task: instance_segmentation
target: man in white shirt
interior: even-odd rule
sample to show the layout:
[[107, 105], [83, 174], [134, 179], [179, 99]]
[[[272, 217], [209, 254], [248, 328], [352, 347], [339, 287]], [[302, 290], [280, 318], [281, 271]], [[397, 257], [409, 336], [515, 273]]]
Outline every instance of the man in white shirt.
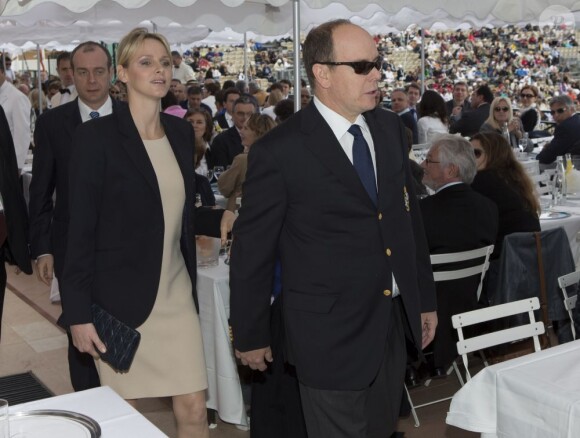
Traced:
[[4, 59], [5, 71], [6, 78], [9, 82], [13, 83], [16, 78], [14, 71], [11, 68], [12, 63], [11, 58], [7, 57], [6, 55]]
[[30, 118], [31, 110], [30, 100], [7, 80], [3, 65], [0, 62], [0, 105], [3, 107], [13, 139], [18, 168], [20, 172], [23, 168], [31, 140]]
[[77, 92], [73, 80], [73, 70], [71, 64], [71, 56], [70, 52], [61, 52], [57, 58], [57, 70], [61, 83], [61, 89], [51, 99], [50, 101], [51, 109], [73, 100], [77, 97]]
[[[86, 42], [77, 46], [70, 57], [75, 86], [78, 91], [79, 98], [44, 113], [39, 117], [35, 131], [35, 155], [33, 163], [33, 176], [30, 187], [30, 200], [29, 204], [31, 256], [37, 260], [37, 275], [42, 282], [50, 286], [53, 276], [53, 268], [57, 278], [61, 276], [64, 262], [69, 213], [68, 198], [68, 162], [70, 157], [72, 136], [77, 126], [94, 118], [110, 114], [115, 107], [124, 104], [109, 97], [109, 87], [112, 76], [112, 59], [107, 50], [95, 42]], [[87, 354], [81, 354], [70, 342], [69, 349], [69, 364], [72, 384], [76, 391], [90, 388], [100, 385], [92, 357]], [[56, 200], [53, 204], [53, 194], [56, 190]]]
[[195, 79], [195, 75], [192, 68], [188, 65], [184, 63], [181, 55], [176, 51], [171, 52], [173, 64], [173, 79], [179, 79], [184, 85], [187, 81]]

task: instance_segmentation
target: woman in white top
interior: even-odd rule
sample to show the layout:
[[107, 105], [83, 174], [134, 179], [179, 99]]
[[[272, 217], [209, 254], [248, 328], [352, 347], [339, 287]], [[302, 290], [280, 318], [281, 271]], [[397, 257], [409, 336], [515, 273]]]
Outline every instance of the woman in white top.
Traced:
[[435, 91], [431, 90], [427, 90], [423, 95], [419, 104], [418, 110], [420, 117], [417, 123], [419, 144], [428, 143], [432, 142], [437, 136], [448, 132], [448, 118], [444, 99]]

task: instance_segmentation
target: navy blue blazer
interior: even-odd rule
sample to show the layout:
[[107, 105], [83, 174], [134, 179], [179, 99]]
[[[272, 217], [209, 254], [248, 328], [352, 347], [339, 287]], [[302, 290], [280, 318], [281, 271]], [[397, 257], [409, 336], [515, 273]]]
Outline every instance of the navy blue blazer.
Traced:
[[368, 387], [383, 361], [393, 303], [391, 292], [395, 275], [415, 345], [421, 345], [420, 313], [436, 309], [435, 291], [425, 235], [408, 160], [408, 148], [403, 124], [395, 113], [379, 108], [363, 114], [372, 134], [375, 149], [378, 187], [378, 207], [369, 197], [358, 175], [329, 126], [314, 105], [310, 104], [256, 142], [249, 152], [243, 203], [235, 225], [230, 268], [230, 307], [235, 349], [249, 351], [270, 345], [270, 303], [276, 260], [280, 259], [282, 276], [282, 301], [289, 361], [296, 365], [299, 380], [308, 386], [322, 389], [353, 390]]
[[556, 126], [553, 139], [542, 150], [537, 156], [537, 159], [543, 164], [548, 164], [554, 162], [558, 156], [561, 156], [569, 153], [573, 155], [580, 155], [580, 114], [575, 114]]
[[[162, 201], [155, 172], [127, 105], [110, 115], [79, 125], [74, 135], [70, 166], [70, 215], [68, 241], [61, 287], [63, 310], [61, 321], [64, 326], [86, 323], [92, 321], [90, 307], [94, 301], [122, 321], [135, 328], [145, 321], [152, 310], [157, 293], [162, 263], [164, 228]], [[182, 173], [186, 196], [182, 222], [181, 249], [193, 286], [192, 292], [197, 306], [195, 233], [219, 237], [219, 225], [223, 211], [209, 208], [195, 208], [195, 186], [193, 152], [194, 136], [191, 124], [181, 119], [161, 113], [161, 121]]]

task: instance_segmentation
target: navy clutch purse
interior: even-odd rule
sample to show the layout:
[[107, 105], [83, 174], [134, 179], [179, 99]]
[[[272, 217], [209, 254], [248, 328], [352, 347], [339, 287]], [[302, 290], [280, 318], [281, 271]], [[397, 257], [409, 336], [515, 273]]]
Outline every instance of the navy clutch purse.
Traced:
[[92, 310], [93, 322], [99, 337], [106, 346], [107, 350], [106, 353], [99, 353], [102, 360], [108, 362], [115, 370], [126, 373], [129, 369], [133, 360], [140, 341], [140, 333], [117, 319], [108, 312], [96, 304], [92, 304], [91, 309]]

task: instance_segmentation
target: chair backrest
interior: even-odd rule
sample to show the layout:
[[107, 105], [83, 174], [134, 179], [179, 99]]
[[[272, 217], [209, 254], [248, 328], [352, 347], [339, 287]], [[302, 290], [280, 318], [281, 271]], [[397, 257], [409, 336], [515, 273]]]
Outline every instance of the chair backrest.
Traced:
[[[459, 341], [457, 343], [458, 354], [462, 356], [466, 372], [467, 381], [471, 378], [468, 368], [467, 354], [474, 351], [478, 351], [490, 347], [528, 338], [533, 338], [534, 348], [536, 352], [541, 350], [538, 336], [545, 333], [545, 328], [543, 322], [535, 322], [534, 311], [540, 308], [539, 298], [535, 297], [531, 298], [484, 308], [452, 316], [452, 323], [454, 328], [457, 329]], [[465, 339], [463, 333], [463, 328], [476, 324], [525, 313], [528, 313], [529, 323]]]
[[575, 322], [573, 316], [573, 309], [575, 309], [578, 295], [569, 296], [566, 288], [573, 285], [577, 285], [580, 281], [580, 270], [558, 277], [558, 283], [563, 295], [563, 300], [564, 306], [569, 315], [571, 324], [571, 330], [574, 341], [576, 338]]
[[432, 266], [443, 264], [455, 263], [477, 259], [484, 259], [481, 263], [468, 268], [439, 271], [433, 273], [435, 282], [444, 281], [449, 281], [481, 274], [481, 276], [477, 291], [477, 299], [479, 300], [486, 271], [489, 269], [489, 259], [494, 249], [494, 245], [490, 245], [482, 248], [460, 252], [441, 254], [434, 254], [430, 256]]
[[551, 194], [553, 189], [553, 178], [555, 174], [555, 169], [548, 169], [538, 175], [534, 175], [530, 177], [533, 180], [538, 196], [547, 195]]
[[420, 164], [423, 160], [424, 161], [427, 155], [428, 151], [431, 146], [431, 143], [424, 143], [420, 144], [416, 144], [412, 145], [412, 150], [415, 161]]

